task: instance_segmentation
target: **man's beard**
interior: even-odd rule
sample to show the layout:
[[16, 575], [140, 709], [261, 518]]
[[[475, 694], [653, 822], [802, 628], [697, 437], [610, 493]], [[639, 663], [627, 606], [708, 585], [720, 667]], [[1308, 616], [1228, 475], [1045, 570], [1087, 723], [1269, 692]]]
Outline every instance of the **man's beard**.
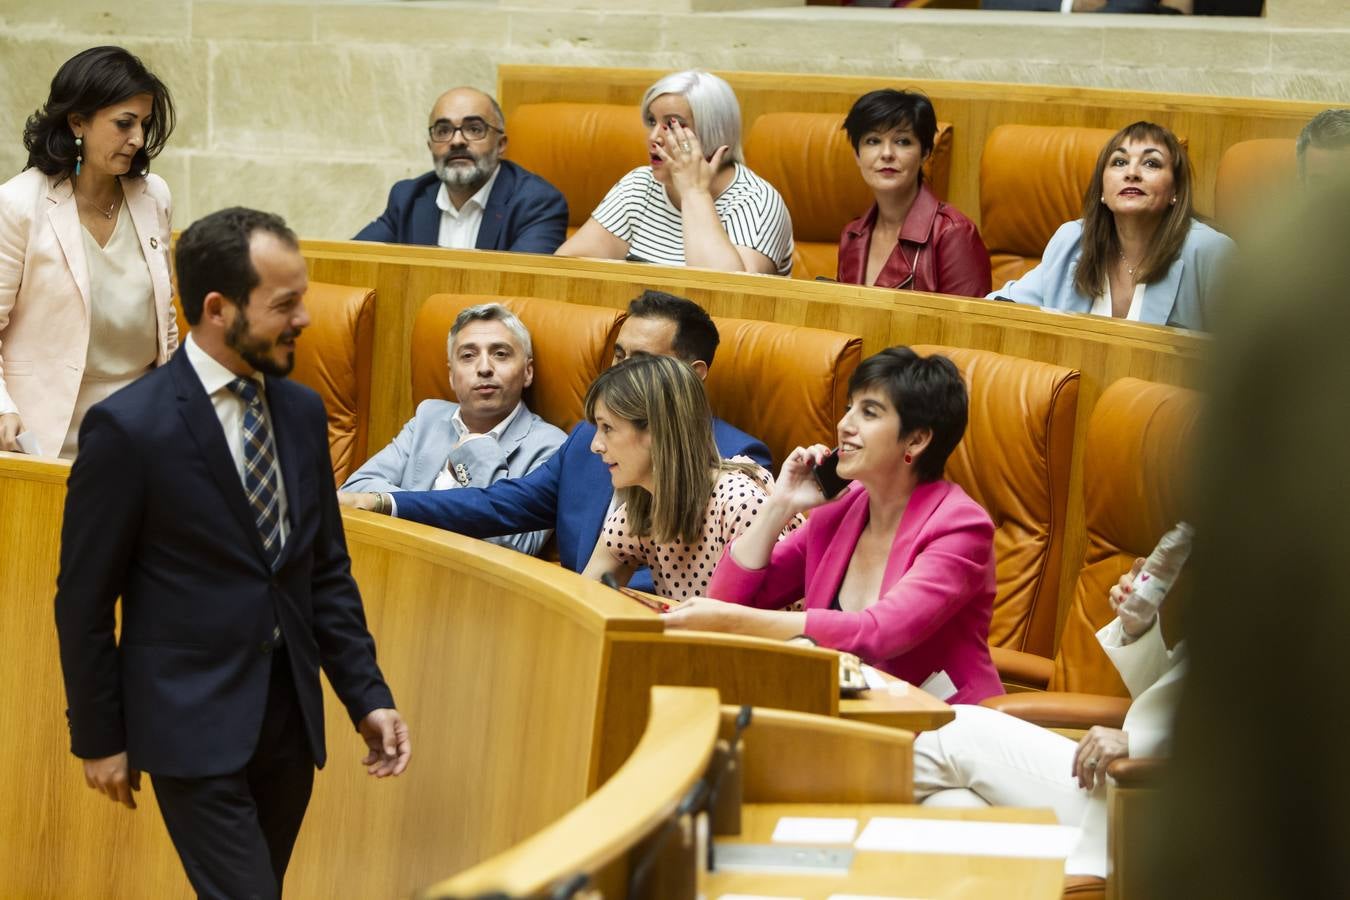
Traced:
[[250, 325], [244, 310], [241, 306], [237, 315], [225, 334], [226, 345], [240, 355], [252, 368], [265, 374], [285, 378], [294, 368], [294, 352], [290, 353], [284, 363], [277, 362], [269, 353], [279, 341], [287, 341], [297, 339], [300, 333], [298, 329], [284, 331], [274, 342], [255, 337], [251, 334]]
[[473, 158], [473, 166], [449, 165], [450, 157], [464, 158], [472, 154], [466, 151], [451, 151], [443, 156], [434, 158], [433, 162], [436, 175], [448, 188], [478, 190], [486, 183], [496, 169], [498, 156], [491, 150]]

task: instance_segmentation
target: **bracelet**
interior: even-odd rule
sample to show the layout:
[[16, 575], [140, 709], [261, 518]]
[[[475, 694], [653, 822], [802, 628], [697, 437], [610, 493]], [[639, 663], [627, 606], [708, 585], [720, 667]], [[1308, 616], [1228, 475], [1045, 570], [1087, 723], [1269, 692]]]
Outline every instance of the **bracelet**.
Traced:
[[376, 503], [375, 512], [382, 515], [389, 515], [391, 507], [391, 502], [387, 494], [379, 491], [376, 495]]

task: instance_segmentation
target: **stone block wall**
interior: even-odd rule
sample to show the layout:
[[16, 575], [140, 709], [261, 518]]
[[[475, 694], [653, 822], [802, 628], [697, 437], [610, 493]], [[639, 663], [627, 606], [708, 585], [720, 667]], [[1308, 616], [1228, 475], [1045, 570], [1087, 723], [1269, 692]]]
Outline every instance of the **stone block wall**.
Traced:
[[[745, 0], [720, 0], [730, 10], [708, 11], [718, 2], [685, 3], [681, 12], [642, 10], [638, 4], [569, 0], [534, 6], [450, 0], [270, 0], [160, 0], [148, 5], [103, 0], [4, 0], [0, 19], [0, 178], [18, 172], [26, 158], [20, 142], [24, 119], [45, 98], [50, 78], [62, 61], [89, 45], [118, 42], [139, 55], [170, 85], [179, 112], [178, 129], [156, 167], [174, 189], [176, 225], [226, 205], [251, 205], [281, 212], [305, 238], [346, 238], [380, 212], [392, 181], [429, 169], [424, 133], [428, 109], [439, 91], [459, 83], [493, 90], [500, 63], [810, 72], [1073, 85], [1299, 99], [1350, 105], [1350, 5], [1340, 0], [1268, 0], [1268, 18], [1247, 20], [808, 7], [747, 9]], [[575, 9], [583, 3], [616, 9]]]

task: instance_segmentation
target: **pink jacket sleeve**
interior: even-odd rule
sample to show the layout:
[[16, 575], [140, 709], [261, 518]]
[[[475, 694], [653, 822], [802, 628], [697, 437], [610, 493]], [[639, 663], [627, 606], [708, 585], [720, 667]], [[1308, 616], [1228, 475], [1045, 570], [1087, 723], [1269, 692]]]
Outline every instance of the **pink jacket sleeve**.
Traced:
[[748, 606], [770, 609], [779, 609], [801, 598], [804, 592], [806, 550], [810, 523], [805, 524], [775, 544], [768, 565], [762, 569], [754, 570], [743, 568], [732, 558], [731, 551], [735, 541], [727, 545], [708, 585], [707, 592], [709, 597]]
[[983, 511], [973, 504], [957, 509], [919, 549], [910, 567], [891, 583], [883, 585], [882, 596], [876, 604], [859, 612], [814, 608], [808, 609], [805, 633], [821, 645], [853, 653], [869, 660], [886, 660], [906, 653], [927, 639], [985, 588], [986, 575], [992, 568], [993, 524]]

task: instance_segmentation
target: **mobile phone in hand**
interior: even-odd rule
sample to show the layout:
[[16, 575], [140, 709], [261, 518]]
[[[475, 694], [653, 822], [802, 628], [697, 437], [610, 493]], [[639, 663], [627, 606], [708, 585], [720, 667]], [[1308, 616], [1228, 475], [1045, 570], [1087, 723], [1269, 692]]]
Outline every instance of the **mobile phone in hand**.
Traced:
[[601, 576], [601, 583], [610, 588], [638, 602], [648, 609], [658, 613], [670, 612], [670, 605], [657, 598], [648, 596], [642, 593], [623, 586], [620, 586], [611, 574], [606, 573]]
[[836, 473], [839, 460], [839, 452], [837, 448], [824, 458], [822, 462], [812, 467], [812, 473], [823, 495], [827, 500], [835, 498], [847, 488], [851, 481], [841, 477]]

